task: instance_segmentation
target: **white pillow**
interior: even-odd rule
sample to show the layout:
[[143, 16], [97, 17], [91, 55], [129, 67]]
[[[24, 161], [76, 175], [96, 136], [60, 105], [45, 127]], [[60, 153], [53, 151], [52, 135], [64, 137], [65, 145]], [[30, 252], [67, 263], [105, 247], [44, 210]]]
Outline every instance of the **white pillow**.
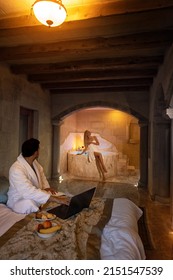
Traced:
[[145, 253], [142, 242], [138, 233], [138, 225], [137, 223], [143, 212], [140, 208], [127, 198], [115, 198], [113, 204], [112, 213], [111, 218], [105, 227], [102, 234], [101, 241], [101, 250], [100, 248], [101, 259], [111, 259], [124, 260], [131, 259], [136, 260], [141, 259], [145, 259]]
[[137, 223], [140, 217], [142, 216], [143, 212], [139, 207], [130, 200], [126, 198], [117, 198], [115, 199], [114, 200], [113, 205], [111, 218], [108, 223], [107, 225], [110, 226], [123, 227], [127, 227], [132, 229], [138, 232], [138, 227]]

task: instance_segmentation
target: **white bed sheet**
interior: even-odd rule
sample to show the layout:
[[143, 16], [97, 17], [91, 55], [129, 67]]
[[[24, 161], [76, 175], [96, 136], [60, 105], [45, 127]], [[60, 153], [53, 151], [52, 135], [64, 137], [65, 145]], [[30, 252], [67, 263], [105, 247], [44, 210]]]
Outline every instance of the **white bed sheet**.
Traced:
[[118, 198], [114, 200], [111, 218], [105, 227], [102, 234], [101, 241], [101, 246], [100, 251], [101, 259], [114, 260], [142, 260], [146, 259], [146, 257], [142, 241], [138, 233], [138, 228], [137, 223], [142, 214], [142, 210], [136, 205], [131, 201], [125, 198]]
[[17, 222], [25, 218], [26, 215], [24, 214], [18, 214], [14, 212], [10, 209], [4, 204], [0, 204], [0, 236], [1, 236]]
[[108, 260], [145, 260], [146, 258], [145, 253], [141, 239], [136, 231], [133, 230], [129, 228], [110, 227], [109, 225], [109, 227], [105, 227], [103, 232], [101, 246], [100, 252], [101, 256], [101, 259]]

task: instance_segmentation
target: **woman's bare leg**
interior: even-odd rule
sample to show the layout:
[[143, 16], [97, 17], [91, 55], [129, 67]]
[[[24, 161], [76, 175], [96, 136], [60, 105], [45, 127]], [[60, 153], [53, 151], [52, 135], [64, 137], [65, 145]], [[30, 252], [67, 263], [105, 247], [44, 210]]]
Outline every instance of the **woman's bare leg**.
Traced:
[[95, 155], [96, 165], [99, 172], [99, 174], [101, 174], [103, 178], [103, 181], [105, 181], [105, 174], [103, 174], [107, 172], [107, 171], [104, 165], [102, 160], [100, 159], [100, 155], [102, 154], [98, 153], [96, 154], [95, 152]]
[[102, 169], [106, 174], [107, 172], [107, 170], [104, 163], [102, 154], [97, 152], [94, 152], [95, 156], [97, 156], [99, 159], [100, 163], [102, 167]]
[[102, 176], [102, 180], [105, 181], [105, 173], [104, 175], [105, 171], [104, 172], [103, 167], [99, 158], [98, 156], [97, 159], [97, 160], [100, 171]]
[[95, 155], [96, 166], [98, 170], [100, 178], [103, 174], [103, 173], [100, 166], [99, 160]]

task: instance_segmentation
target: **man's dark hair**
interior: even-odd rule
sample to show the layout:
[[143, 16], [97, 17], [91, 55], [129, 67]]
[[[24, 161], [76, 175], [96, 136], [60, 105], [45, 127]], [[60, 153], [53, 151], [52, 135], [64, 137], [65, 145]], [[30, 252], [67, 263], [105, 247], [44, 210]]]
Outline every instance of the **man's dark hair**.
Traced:
[[37, 150], [38, 152], [40, 142], [39, 140], [33, 138], [26, 140], [22, 145], [22, 153], [23, 157], [29, 157], [33, 155]]

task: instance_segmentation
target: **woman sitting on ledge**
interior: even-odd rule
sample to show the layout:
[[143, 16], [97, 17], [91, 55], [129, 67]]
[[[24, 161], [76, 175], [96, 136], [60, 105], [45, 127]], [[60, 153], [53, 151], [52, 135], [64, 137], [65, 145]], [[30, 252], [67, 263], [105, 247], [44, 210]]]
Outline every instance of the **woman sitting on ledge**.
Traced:
[[104, 163], [102, 154], [101, 153], [99, 150], [98, 145], [99, 147], [99, 142], [96, 136], [91, 136], [91, 132], [88, 130], [87, 129], [84, 133], [84, 149], [80, 155], [86, 152], [87, 150], [88, 154], [88, 158], [89, 162], [93, 161], [94, 160], [96, 161], [96, 165], [99, 173], [99, 175], [103, 177], [103, 182], [105, 179], [105, 173], [107, 173], [107, 170]]

